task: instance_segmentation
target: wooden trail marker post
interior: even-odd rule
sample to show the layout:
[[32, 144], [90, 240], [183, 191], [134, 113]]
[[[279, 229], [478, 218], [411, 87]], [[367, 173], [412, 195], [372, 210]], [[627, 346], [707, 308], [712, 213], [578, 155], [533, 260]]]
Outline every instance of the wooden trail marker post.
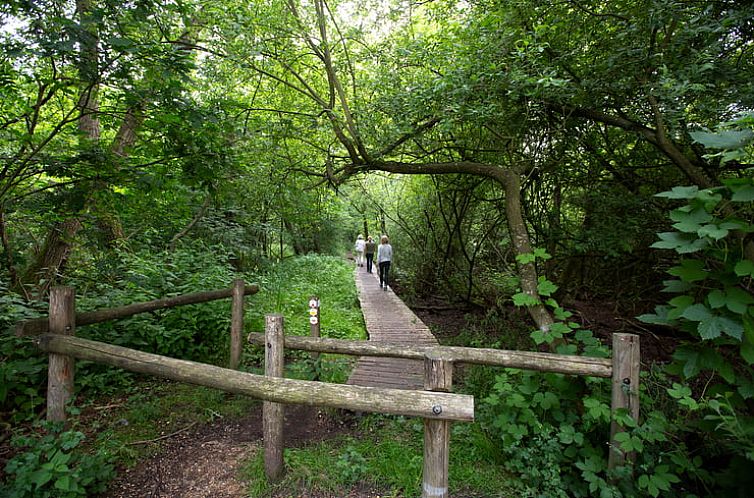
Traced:
[[[48, 421], [63, 422], [67, 420], [66, 407], [73, 396], [75, 361], [73, 357], [66, 355], [50, 353], [48, 370], [47, 413]], [[71, 287], [55, 287], [51, 289], [49, 304], [49, 330], [51, 334], [71, 336], [75, 335], [75, 290]]]
[[[319, 340], [321, 327], [320, 320], [320, 299], [316, 296], [311, 296], [308, 303], [309, 307], [310, 336]], [[314, 365], [315, 374], [313, 380], [319, 380], [319, 370], [318, 366], [319, 358], [319, 354], [315, 352], [311, 352], [311, 359]]]
[[235, 370], [239, 367], [242, 350], [244, 314], [244, 294], [245, 284], [242, 279], [237, 279], [233, 281], [232, 294], [231, 321], [231, 328], [230, 351], [229, 368]]
[[[450, 421], [424, 418], [424, 448], [422, 498], [448, 498], [448, 475], [449, 455]], [[444, 359], [438, 354], [431, 352], [425, 356], [424, 365], [424, 376], [425, 390], [431, 391], [450, 392], [452, 388], [452, 379], [453, 365], [451, 361]], [[432, 409], [437, 416], [442, 412], [442, 405], [436, 405]]]
[[[283, 453], [284, 445], [284, 404], [266, 401], [263, 404], [263, 435], [265, 451], [265, 473], [269, 482], [277, 482], [282, 478], [284, 471]], [[265, 375], [269, 377], [284, 377], [284, 321], [282, 315], [267, 315], [265, 327], [266, 344], [265, 351]]]
[[[627, 409], [630, 417], [638, 423], [639, 419], [639, 384], [640, 362], [640, 346], [639, 335], [617, 333], [613, 335], [612, 368], [612, 387], [611, 412], [614, 417], [618, 409]], [[611, 432], [609, 450], [608, 468], [613, 469], [618, 466], [633, 462], [635, 455], [625, 453], [619, 448], [619, 444], [616, 440], [616, 435], [625, 430], [614, 419], [611, 423]]]

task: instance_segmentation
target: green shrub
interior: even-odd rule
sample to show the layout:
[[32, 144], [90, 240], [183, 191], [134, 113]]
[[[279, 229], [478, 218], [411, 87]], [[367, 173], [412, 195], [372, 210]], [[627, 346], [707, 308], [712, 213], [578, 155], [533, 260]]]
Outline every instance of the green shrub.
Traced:
[[6, 483], [0, 485], [0, 494], [9, 498], [63, 498], [84, 497], [105, 490], [105, 486], [115, 475], [113, 466], [109, 462], [108, 456], [103, 453], [88, 454], [80, 445], [86, 437], [81, 432], [62, 429], [62, 425], [45, 423], [38, 426], [41, 432], [33, 435], [18, 436], [13, 439], [12, 445], [24, 450], [8, 461], [5, 467], [8, 478]]

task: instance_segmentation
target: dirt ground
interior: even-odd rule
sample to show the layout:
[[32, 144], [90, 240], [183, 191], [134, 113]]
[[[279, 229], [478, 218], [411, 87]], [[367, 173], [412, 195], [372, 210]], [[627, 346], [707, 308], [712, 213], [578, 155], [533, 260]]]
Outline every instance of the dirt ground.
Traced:
[[[213, 423], [178, 434], [159, 443], [162, 447], [157, 455], [140, 463], [136, 467], [120, 472], [119, 476], [99, 498], [240, 498], [245, 497], [245, 484], [238, 479], [241, 462], [258, 451], [263, 451], [261, 405], [244, 418], [235, 420], [217, 419]], [[354, 417], [346, 414], [334, 416], [314, 407], [302, 406], [286, 406], [284, 431], [287, 447], [297, 447], [341, 435], [354, 432]], [[348, 496], [355, 498], [372, 498], [378, 496], [377, 490], [361, 489]], [[334, 498], [302, 491], [294, 496], [313, 498]], [[279, 498], [292, 496], [282, 493]]]

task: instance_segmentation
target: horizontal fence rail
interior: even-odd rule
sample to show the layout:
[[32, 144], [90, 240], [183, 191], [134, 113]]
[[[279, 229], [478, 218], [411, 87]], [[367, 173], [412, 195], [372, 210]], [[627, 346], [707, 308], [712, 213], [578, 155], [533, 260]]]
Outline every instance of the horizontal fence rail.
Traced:
[[474, 421], [474, 396], [447, 393], [352, 386], [270, 377], [235, 371], [201, 363], [181, 360], [75, 337], [50, 334], [37, 337], [33, 341], [43, 351], [111, 365], [136, 372], [154, 375], [178, 381], [220, 389], [229, 392], [246, 395], [264, 400], [287, 404], [299, 404], [334, 407], [356, 411], [383, 413], [443, 420]]
[[[119, 307], [89, 312], [80, 312], [75, 314], [75, 322], [77, 326], [88, 325], [115, 319], [125, 318], [136, 314], [185, 305], [202, 303], [220, 299], [233, 297], [233, 288], [202, 292], [166, 298]], [[31, 336], [49, 333], [48, 316], [36, 319], [20, 322], [16, 325], [15, 332], [17, 336]], [[259, 285], [253, 284], [244, 287], [244, 295], [256, 294], [259, 290]]]
[[[343, 340], [300, 336], [285, 336], [285, 348], [318, 352], [365, 356], [391, 357], [409, 359], [422, 360], [429, 354], [457, 363], [468, 363], [560, 373], [608, 378], [612, 376], [613, 368], [611, 359], [536, 352], [501, 350], [495, 349], [439, 346], [417, 346], [395, 345], [388, 343]], [[248, 336], [249, 342], [256, 345], [265, 345], [264, 334], [251, 332]]]

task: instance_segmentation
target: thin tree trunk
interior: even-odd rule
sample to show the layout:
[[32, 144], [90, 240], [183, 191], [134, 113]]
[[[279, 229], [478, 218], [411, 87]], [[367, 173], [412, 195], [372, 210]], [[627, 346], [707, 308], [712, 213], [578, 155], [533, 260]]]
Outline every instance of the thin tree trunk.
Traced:
[[169, 244], [169, 250], [174, 251], [178, 241], [190, 232], [190, 231], [203, 217], [210, 204], [212, 197], [210, 194], [208, 194], [202, 205], [190, 222], [186, 227], [175, 235], [171, 240]]

